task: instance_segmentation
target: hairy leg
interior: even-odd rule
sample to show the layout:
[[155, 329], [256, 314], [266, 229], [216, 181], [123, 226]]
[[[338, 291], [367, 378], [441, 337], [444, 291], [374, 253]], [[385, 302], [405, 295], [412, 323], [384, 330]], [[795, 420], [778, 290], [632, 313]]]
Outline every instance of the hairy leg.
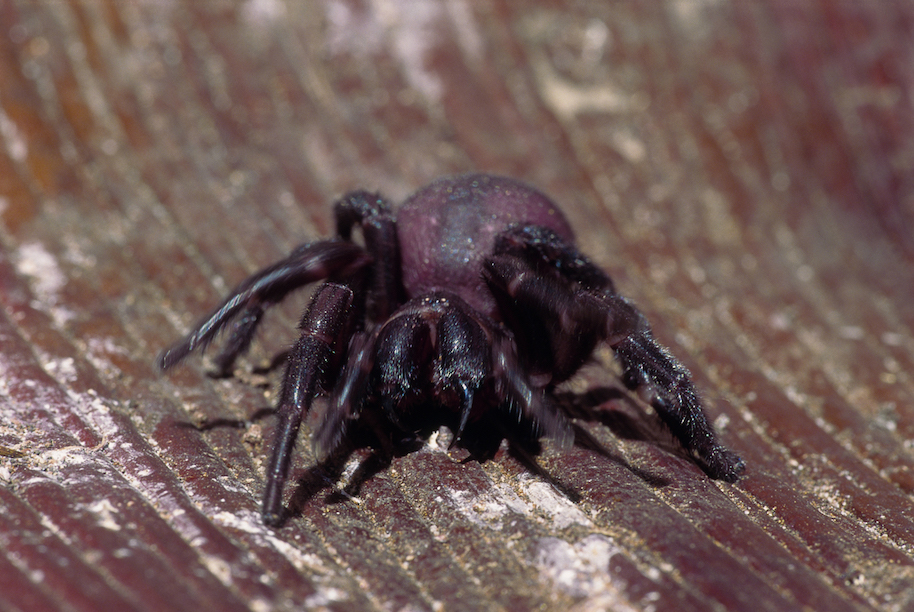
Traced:
[[316, 395], [334, 384], [339, 366], [339, 355], [345, 352], [354, 322], [354, 292], [347, 286], [327, 282], [318, 288], [301, 322], [301, 336], [291, 352], [281, 389], [278, 410], [278, 424], [268, 470], [262, 510], [264, 523], [273, 527], [281, 523], [282, 493], [287, 477], [292, 453], [303, 416], [309, 410]]
[[163, 370], [171, 368], [197, 349], [204, 349], [226, 325], [240, 317], [240, 322], [235, 328], [228, 344], [217, 359], [217, 365], [224, 371], [229, 369], [237, 356], [248, 348], [265, 309], [280, 301], [291, 291], [324, 278], [344, 278], [357, 272], [369, 264], [371, 259], [362, 247], [344, 241], [324, 241], [302, 245], [286, 258], [264, 269], [242, 282], [223, 303], [201, 321], [185, 338], [162, 353], [157, 361]]
[[690, 371], [664, 347], [655, 341], [645, 317], [625, 298], [614, 296], [605, 300], [607, 311], [607, 340], [623, 366], [623, 380], [627, 387], [638, 392], [639, 396], [653, 407], [664, 422], [687, 449], [704, 463], [710, 476], [734, 483], [746, 467], [743, 460], [720, 444], [703, 408], [692, 381]]
[[710, 476], [733, 482], [744, 469], [744, 461], [720, 444], [705, 414], [687, 369], [664, 347], [657, 343], [644, 316], [625, 298], [616, 294], [607, 275], [569, 244], [547, 229], [534, 227], [509, 229], [496, 243], [497, 253], [487, 261], [484, 275], [516, 336], [544, 339], [548, 342], [546, 349], [531, 349], [537, 367], [552, 372], [552, 382], [557, 383], [571, 376], [590, 355], [597, 341], [607, 342], [623, 365], [623, 381], [654, 408], [665, 423], [686, 448], [703, 462]]
[[401, 276], [401, 265], [396, 224], [392, 210], [388, 203], [378, 195], [363, 191], [356, 191], [348, 194], [336, 203], [334, 207], [338, 234], [341, 238], [349, 240], [354, 226], [361, 227], [365, 248], [374, 260], [370, 302], [368, 306], [370, 319], [378, 322], [386, 320], [404, 300]]

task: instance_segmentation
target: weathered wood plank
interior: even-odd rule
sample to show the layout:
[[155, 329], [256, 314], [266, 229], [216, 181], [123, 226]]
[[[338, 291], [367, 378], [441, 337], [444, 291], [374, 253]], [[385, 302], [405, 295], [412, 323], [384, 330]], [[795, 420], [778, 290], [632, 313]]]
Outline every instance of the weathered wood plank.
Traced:
[[[0, 4], [0, 548], [0, 609], [360, 609], [903, 610], [914, 606], [914, 450], [914, 267], [913, 6], [904, 2], [592, 2], [422, 1], [70, 2], [9, 0]], [[316, 468], [307, 444], [300, 445], [287, 498], [295, 516], [279, 531], [261, 526], [258, 513], [278, 370], [261, 370], [293, 341], [304, 294], [278, 308], [232, 379], [211, 379], [199, 358], [162, 376], [153, 359], [241, 279], [302, 243], [331, 233], [330, 201], [347, 190], [365, 186], [399, 200], [439, 175], [476, 169], [516, 176], [540, 187], [564, 206], [583, 246], [648, 314], [657, 334], [692, 370], [724, 439], [748, 460], [747, 476], [735, 486], [709, 481], [649, 412], [624, 394], [606, 352], [560, 395], [575, 417], [576, 446], [531, 457], [505, 448], [482, 465], [447, 449], [446, 432], [385, 467], [365, 448], [332, 471]]]

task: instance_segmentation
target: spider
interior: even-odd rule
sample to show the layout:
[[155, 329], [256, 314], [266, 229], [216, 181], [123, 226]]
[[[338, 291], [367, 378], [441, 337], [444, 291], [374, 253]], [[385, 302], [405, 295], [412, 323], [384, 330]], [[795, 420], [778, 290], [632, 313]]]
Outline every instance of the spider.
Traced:
[[[601, 341], [611, 347], [621, 364], [625, 387], [638, 392], [711, 477], [734, 483], [745, 468], [742, 459], [721, 445], [704, 413], [687, 369], [654, 339], [646, 319], [629, 300], [617, 293], [609, 276], [576, 249], [569, 224], [550, 198], [517, 180], [481, 173], [439, 179], [408, 198], [396, 211], [379, 195], [357, 190], [343, 197], [334, 207], [338, 238], [300, 245], [289, 256], [246, 279], [185, 338], [161, 354], [158, 365], [165, 371], [210, 342], [232, 322], [229, 339], [214, 361], [221, 373], [229, 373], [236, 358], [247, 350], [266, 310], [300, 287], [323, 278], [300, 322], [301, 336], [290, 352], [278, 402], [278, 427], [268, 468], [262, 511], [264, 524], [277, 527], [282, 522], [282, 493], [300, 423], [318, 395], [329, 396], [311, 436], [315, 454], [322, 462], [337, 448], [352, 423], [381, 416], [403, 434], [420, 432], [430, 421], [450, 426], [455, 444], [493, 413], [532, 427], [536, 437], [552, 437], [559, 446], [570, 446], [573, 435], [568, 418], [550, 400], [549, 391], [578, 372]], [[361, 230], [361, 242], [353, 241], [353, 229]]]

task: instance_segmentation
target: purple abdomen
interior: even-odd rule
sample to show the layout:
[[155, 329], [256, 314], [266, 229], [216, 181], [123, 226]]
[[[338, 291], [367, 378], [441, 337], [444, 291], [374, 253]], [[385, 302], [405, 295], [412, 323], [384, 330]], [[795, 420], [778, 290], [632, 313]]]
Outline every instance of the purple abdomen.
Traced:
[[397, 212], [398, 233], [402, 259], [403, 283], [410, 299], [437, 289], [444, 289], [457, 294], [475, 308], [495, 319], [500, 319], [495, 304], [482, 278], [482, 262], [492, 251], [496, 235], [513, 225], [537, 225], [547, 227], [570, 242], [574, 240], [572, 230], [557, 206], [545, 195], [517, 180], [483, 174], [468, 174], [440, 179], [416, 193], [403, 203]]

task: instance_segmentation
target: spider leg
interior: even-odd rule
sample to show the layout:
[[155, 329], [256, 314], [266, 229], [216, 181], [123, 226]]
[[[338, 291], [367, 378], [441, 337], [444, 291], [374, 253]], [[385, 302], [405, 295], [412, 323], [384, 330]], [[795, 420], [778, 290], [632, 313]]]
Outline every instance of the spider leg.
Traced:
[[340, 366], [340, 354], [344, 352], [358, 313], [354, 291], [348, 286], [327, 282], [317, 289], [307, 310], [301, 320], [301, 336], [291, 352], [280, 393], [277, 431], [267, 472], [267, 480], [262, 509], [263, 522], [271, 527], [281, 523], [282, 492], [288, 473], [292, 453], [303, 416], [310, 408], [315, 396], [333, 384]]
[[528, 227], [509, 230], [496, 241], [496, 253], [485, 262], [484, 275], [509, 326], [524, 333], [515, 333], [522, 338], [536, 338], [541, 347], [531, 346], [529, 355], [534, 372], [552, 373], [552, 384], [568, 379], [587, 360], [599, 340], [609, 344], [622, 364], [624, 382], [654, 408], [671, 431], [691, 453], [701, 460], [712, 477], [734, 483], [745, 468], [742, 459], [721, 445], [705, 414], [687, 369], [667, 349], [656, 342], [645, 317], [625, 298], [615, 293], [609, 277], [568, 243], [545, 228]]
[[559, 272], [564, 279], [576, 283], [585, 288], [611, 293], [615, 293], [613, 284], [609, 276], [580, 252], [574, 245], [563, 239], [553, 231], [545, 227], [532, 225], [512, 227], [495, 238], [494, 253], [498, 255], [514, 255], [527, 262], [536, 269], [546, 268]]
[[372, 333], [361, 332], [356, 334], [350, 343], [345, 367], [332, 394], [327, 410], [316, 427], [312, 441], [315, 454], [321, 460], [329, 456], [342, 439], [350, 423], [359, 418], [362, 407], [369, 398], [378, 404], [389, 421], [403, 431], [416, 430], [402, 416], [412, 408], [422, 404], [427, 396], [430, 365], [435, 359], [432, 336], [432, 329], [419, 313], [407, 305], [382, 325], [376, 327]]
[[729, 482], [736, 482], [746, 466], [741, 458], [721, 445], [703, 409], [687, 368], [666, 349], [654, 339], [646, 319], [629, 301], [619, 295], [605, 298], [607, 317], [606, 339], [623, 365], [623, 381], [629, 389], [636, 390], [641, 398], [652, 406], [671, 431], [691, 453], [702, 460], [711, 476]]
[[[334, 208], [338, 235], [345, 240], [350, 241], [354, 227], [360, 227], [366, 250], [373, 258], [366, 311], [369, 320], [377, 322], [387, 321], [394, 309], [404, 301], [404, 292], [401, 279], [399, 245], [394, 215], [389, 204], [379, 195], [364, 191], [352, 191], [335, 203]], [[334, 450], [344, 436], [349, 423], [358, 417], [366, 390], [366, 386], [375, 360], [376, 335], [359, 332], [353, 337], [348, 350], [345, 368], [332, 395], [327, 411], [318, 424], [312, 438], [313, 450], [318, 460], [323, 460]]]
[[576, 373], [590, 356], [601, 337], [598, 332], [605, 319], [599, 308], [593, 308], [594, 299], [583, 298], [583, 292], [574, 290], [568, 281], [554, 274], [543, 274], [532, 267], [529, 263], [514, 255], [495, 255], [484, 264], [483, 275], [509, 328], [513, 330], [521, 354], [534, 379], [542, 381], [542, 386], [551, 386], [566, 380]]
[[493, 365], [493, 375], [495, 379], [497, 393], [517, 420], [526, 419], [532, 421], [536, 426], [536, 434], [551, 438], [558, 448], [566, 450], [573, 444], [574, 436], [570, 423], [563, 413], [547, 399], [542, 387], [535, 386], [526, 375], [518, 357], [515, 343], [508, 333], [498, 333], [492, 343]]
[[280, 301], [291, 291], [318, 280], [329, 277], [347, 277], [368, 265], [371, 259], [364, 249], [352, 243], [344, 241], [323, 241], [300, 246], [286, 258], [264, 269], [242, 282], [223, 303], [207, 316], [182, 340], [162, 353], [157, 361], [163, 370], [171, 368], [198, 348], [205, 348], [226, 325], [240, 316], [227, 346], [217, 358], [216, 362], [223, 372], [229, 369], [235, 358], [248, 348], [265, 309]]
[[334, 209], [338, 233], [345, 241], [350, 239], [353, 225], [361, 228], [366, 250], [374, 257], [373, 276], [371, 282], [371, 300], [369, 304], [369, 317], [375, 321], [385, 321], [404, 300], [401, 277], [401, 265], [397, 232], [394, 216], [390, 205], [378, 195], [363, 191], [355, 191], [346, 195], [335, 204]]
[[350, 422], [356, 419], [359, 415], [368, 379], [374, 362], [373, 345], [365, 332], [359, 332], [351, 339], [347, 356], [345, 360], [346, 366], [341, 375], [324, 416], [318, 423], [312, 435], [312, 449], [318, 461], [324, 461], [338, 445], [343, 438]]
[[229, 373], [237, 356], [245, 353], [250, 346], [257, 328], [266, 309], [266, 305], [262, 303], [255, 303], [244, 310], [235, 320], [232, 326], [231, 334], [220, 352], [213, 360], [219, 375], [223, 375]]

